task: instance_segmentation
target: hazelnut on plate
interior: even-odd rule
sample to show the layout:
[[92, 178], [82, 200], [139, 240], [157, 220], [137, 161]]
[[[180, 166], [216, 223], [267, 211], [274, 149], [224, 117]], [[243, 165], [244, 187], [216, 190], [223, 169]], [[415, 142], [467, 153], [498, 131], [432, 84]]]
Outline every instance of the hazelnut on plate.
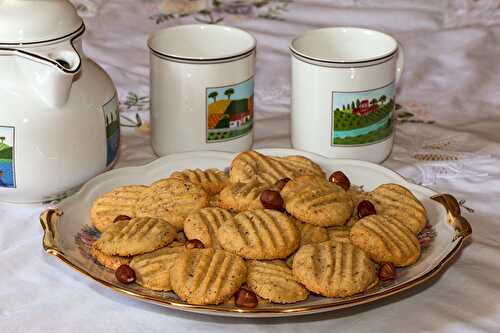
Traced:
[[235, 300], [235, 304], [240, 307], [249, 308], [255, 308], [258, 304], [258, 299], [255, 293], [251, 291], [241, 288], [234, 295]]

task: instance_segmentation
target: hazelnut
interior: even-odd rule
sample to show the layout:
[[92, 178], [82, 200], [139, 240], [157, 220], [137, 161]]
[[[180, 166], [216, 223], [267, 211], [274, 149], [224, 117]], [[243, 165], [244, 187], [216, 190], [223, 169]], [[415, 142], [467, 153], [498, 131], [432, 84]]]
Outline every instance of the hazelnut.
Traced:
[[329, 181], [336, 184], [340, 186], [345, 190], [349, 190], [350, 186], [350, 181], [348, 177], [341, 171], [336, 171], [332, 173], [329, 178]]
[[196, 239], [190, 239], [192, 240], [188, 240], [185, 244], [185, 248], [187, 249], [191, 249], [198, 248], [200, 249], [204, 248], [204, 245], [200, 240]]
[[234, 295], [235, 300], [235, 304], [240, 307], [249, 308], [255, 308], [258, 304], [258, 299], [255, 293], [251, 291], [241, 288]]
[[117, 215], [113, 221], [113, 223], [120, 221], [128, 220], [132, 220], [130, 219], [132, 218], [126, 215], [118, 215], [118, 217]]
[[376, 214], [376, 210], [374, 206], [371, 202], [367, 200], [364, 200], [360, 202], [357, 207], [358, 216], [360, 219], [367, 216]]
[[276, 182], [274, 185], [277, 189], [277, 190], [281, 191], [286, 184], [291, 180], [290, 178], [286, 177], [287, 178], [283, 178], [277, 181]]
[[116, 269], [115, 274], [116, 279], [120, 282], [125, 284], [129, 284], [135, 281], [136, 277], [135, 271], [128, 265], [124, 264], [123, 264]]
[[284, 210], [283, 206], [284, 204], [283, 200], [279, 192], [278, 191], [270, 190], [265, 190], [261, 193], [260, 198], [260, 200], [264, 207], [264, 208], [282, 211]]
[[386, 281], [395, 279], [396, 275], [395, 267], [393, 263], [382, 263], [379, 269], [378, 275], [380, 280], [382, 281]]

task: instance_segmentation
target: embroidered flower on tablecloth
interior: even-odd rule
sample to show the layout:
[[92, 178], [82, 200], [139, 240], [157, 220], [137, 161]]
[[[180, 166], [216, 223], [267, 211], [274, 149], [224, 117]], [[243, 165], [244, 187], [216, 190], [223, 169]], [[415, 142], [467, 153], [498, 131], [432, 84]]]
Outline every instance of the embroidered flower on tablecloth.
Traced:
[[158, 24], [174, 19], [186, 17], [190, 17], [195, 21], [210, 24], [216, 24], [222, 22], [228, 14], [234, 19], [238, 19], [244, 17], [257, 17], [266, 19], [283, 20], [282, 14], [288, 10], [289, 4], [294, 0], [143, 0], [143, 2], [155, 4], [159, 13], [149, 16]]
[[[141, 133], [146, 135], [150, 134], [150, 126], [149, 122], [143, 120], [141, 113], [143, 114], [149, 110], [149, 96], [145, 95], [141, 95], [137, 93], [133, 92], [129, 92], [125, 101], [120, 104], [125, 107], [124, 112], [120, 112], [120, 119], [121, 117], [120, 126], [123, 127], [132, 127], [137, 129]], [[135, 115], [131, 115], [132, 112], [136, 112]]]
[[207, 8], [208, 5], [206, 0], [165, 0], [159, 5], [159, 9], [161, 13], [166, 15], [171, 14], [182, 16], [190, 15], [191, 14], [196, 13]]
[[[436, 126], [435, 122], [430, 118], [432, 114], [421, 105], [416, 103], [408, 103], [396, 108], [395, 116], [397, 123], [396, 129], [395, 144], [391, 159], [407, 163], [409, 167], [399, 170], [407, 177], [411, 178], [413, 182], [425, 185], [434, 184], [440, 179], [447, 179], [473, 177], [483, 177], [489, 175], [480, 168], [485, 163], [493, 162], [491, 155], [482, 151], [483, 145], [475, 139], [468, 133], [459, 133]], [[418, 174], [407, 174], [406, 169], [419, 170]]]

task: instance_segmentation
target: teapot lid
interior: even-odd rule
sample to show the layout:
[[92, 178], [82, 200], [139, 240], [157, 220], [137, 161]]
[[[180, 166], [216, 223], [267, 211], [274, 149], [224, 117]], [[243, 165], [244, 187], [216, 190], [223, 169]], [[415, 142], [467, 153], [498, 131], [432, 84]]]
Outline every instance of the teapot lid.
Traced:
[[35, 43], [46, 42], [65, 37], [79, 30], [83, 26], [83, 21], [78, 15], [74, 6], [68, 0], [0, 0], [0, 44], [18, 45]]

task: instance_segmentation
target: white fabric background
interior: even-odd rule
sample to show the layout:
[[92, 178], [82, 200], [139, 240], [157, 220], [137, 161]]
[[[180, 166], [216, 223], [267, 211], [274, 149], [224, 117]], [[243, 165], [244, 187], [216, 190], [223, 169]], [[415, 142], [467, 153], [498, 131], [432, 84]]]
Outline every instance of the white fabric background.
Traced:
[[[258, 40], [256, 87], [256, 124], [255, 147], [289, 147], [289, 64], [288, 44], [293, 36], [309, 29], [335, 25], [355, 25], [379, 29], [392, 34], [405, 46], [406, 66], [397, 100], [411, 116], [398, 125], [394, 152], [384, 164], [416, 182], [426, 184], [438, 191], [451, 193], [474, 209], [474, 213], [464, 212], [473, 227], [472, 241], [449, 269], [437, 279], [417, 290], [375, 304], [333, 313], [282, 319], [233, 319], [186, 314], [132, 300], [101, 287], [43, 253], [38, 216], [44, 205], [0, 205], [0, 332], [232, 332], [331, 332], [500, 332], [500, 116], [500, 5], [498, 1], [473, 0], [441, 1], [366, 0], [338, 1], [294, 1], [274, 20], [259, 18], [267, 7], [242, 6], [234, 1], [223, 1], [238, 8], [244, 14], [215, 13], [224, 16], [223, 24], [234, 25], [252, 32]], [[126, 102], [128, 93], [148, 96], [148, 52], [145, 44], [148, 33], [165, 26], [193, 21], [193, 16], [172, 19], [158, 24], [150, 18], [179, 0], [95, 0], [75, 1], [86, 23], [85, 49], [88, 55], [104, 67], [116, 83], [122, 103]], [[116, 167], [144, 164], [155, 159], [146, 132], [133, 128], [122, 128], [121, 158]], [[148, 119], [147, 102], [143, 105], [122, 104], [123, 115], [133, 119], [137, 111], [144, 120]], [[204, 6], [207, 2], [194, 0], [189, 6]]]

